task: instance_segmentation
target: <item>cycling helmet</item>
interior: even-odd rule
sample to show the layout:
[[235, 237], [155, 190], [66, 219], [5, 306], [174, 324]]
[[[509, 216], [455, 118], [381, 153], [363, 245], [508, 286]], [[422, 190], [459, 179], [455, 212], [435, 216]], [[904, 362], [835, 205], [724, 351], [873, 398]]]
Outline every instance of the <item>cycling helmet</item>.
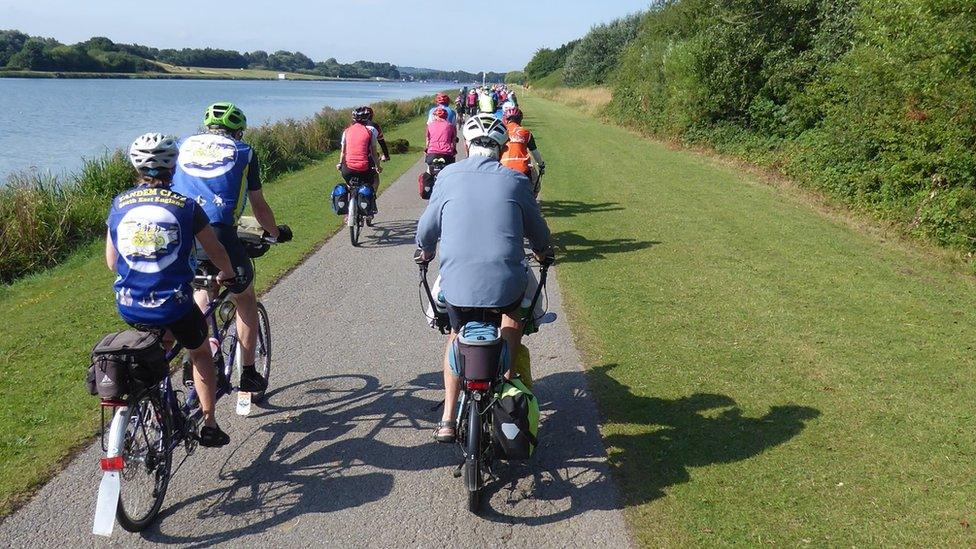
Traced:
[[513, 107], [506, 108], [503, 112], [503, 121], [512, 121], [520, 124], [523, 118], [523, 113], [518, 107], [512, 106]]
[[434, 109], [433, 113], [434, 117], [445, 119], [447, 118], [447, 111], [446, 109], [442, 107], [437, 107], [439, 108]]
[[368, 118], [368, 120], [372, 121], [374, 117], [374, 113], [373, 109], [369, 106], [365, 106], [361, 109], [365, 110]]
[[219, 102], [213, 104], [208, 107], [205, 114], [204, 125], [209, 127], [214, 126], [219, 126], [234, 131], [243, 130], [247, 127], [246, 117], [242, 111], [233, 103], [225, 102]]
[[366, 107], [358, 107], [352, 111], [352, 117], [355, 122], [365, 122], [370, 119], [369, 112]]
[[475, 116], [470, 117], [464, 125], [462, 132], [465, 142], [478, 144], [480, 142], [484, 143], [487, 140], [491, 141], [490, 145], [502, 146], [509, 140], [507, 130], [503, 124], [496, 118], [492, 115], [487, 113], [482, 113]]
[[435, 103], [440, 104], [446, 104], [450, 102], [450, 99], [448, 95], [444, 93], [438, 93], [435, 98]]
[[134, 140], [129, 149], [129, 157], [132, 164], [139, 172], [154, 175], [153, 171], [161, 169], [175, 169], [179, 149], [175, 138], [157, 133], [147, 133]]

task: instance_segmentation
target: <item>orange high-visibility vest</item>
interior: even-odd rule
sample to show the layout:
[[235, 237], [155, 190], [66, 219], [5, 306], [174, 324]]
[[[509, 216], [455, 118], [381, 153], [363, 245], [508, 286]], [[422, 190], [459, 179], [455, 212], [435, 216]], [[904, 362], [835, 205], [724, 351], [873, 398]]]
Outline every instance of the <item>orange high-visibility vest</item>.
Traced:
[[502, 153], [500, 161], [502, 165], [527, 175], [530, 173], [529, 152], [528, 145], [532, 136], [528, 130], [514, 122], [509, 122], [506, 126], [508, 130], [509, 141]]

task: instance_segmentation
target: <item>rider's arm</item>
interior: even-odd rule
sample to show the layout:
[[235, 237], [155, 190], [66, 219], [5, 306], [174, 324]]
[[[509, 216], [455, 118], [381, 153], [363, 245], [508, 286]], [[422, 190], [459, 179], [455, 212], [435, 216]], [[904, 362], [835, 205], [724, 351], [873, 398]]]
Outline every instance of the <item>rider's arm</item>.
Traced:
[[118, 253], [112, 241], [110, 231], [108, 231], [106, 235], [105, 255], [106, 265], [112, 272], [116, 272]]
[[542, 170], [545, 164], [538, 149], [533, 135], [530, 134], [529, 140], [527, 144], [527, 147], [532, 158], [536, 166], [540, 167]]
[[[525, 236], [529, 239], [531, 247], [534, 252], [543, 252], [551, 246], [551, 234], [546, 222], [541, 213], [539, 205], [532, 192], [530, 183], [517, 186], [518, 201], [522, 211]], [[525, 179], [524, 175], [518, 176]]]
[[441, 212], [443, 204], [443, 184], [439, 185], [435, 185], [432, 195], [427, 206], [418, 222], [417, 231], [417, 246], [424, 251], [427, 258], [432, 258], [436, 250], [437, 245], [441, 232]]
[[248, 192], [248, 198], [251, 204], [251, 208], [255, 218], [261, 226], [271, 237], [278, 238], [279, 231], [274, 214], [271, 208], [264, 197], [261, 189]]
[[389, 160], [390, 156], [389, 150], [385, 139], [377, 139], [383, 155], [383, 159]]
[[343, 131], [340, 142], [340, 153], [339, 164], [336, 165], [338, 170], [343, 162], [344, 162], [346, 146], [346, 142], [345, 138], [346, 134], [345, 131]]
[[195, 233], [196, 238], [203, 248], [209, 259], [223, 274], [222, 279], [233, 278], [235, 272], [229, 257], [225, 249], [217, 238], [216, 234], [208, 223], [200, 230]]
[[382, 173], [382, 168], [379, 161], [378, 146], [377, 132], [375, 130], [371, 130], [371, 136], [370, 145], [372, 157], [374, 160], [375, 168], [377, 173]]

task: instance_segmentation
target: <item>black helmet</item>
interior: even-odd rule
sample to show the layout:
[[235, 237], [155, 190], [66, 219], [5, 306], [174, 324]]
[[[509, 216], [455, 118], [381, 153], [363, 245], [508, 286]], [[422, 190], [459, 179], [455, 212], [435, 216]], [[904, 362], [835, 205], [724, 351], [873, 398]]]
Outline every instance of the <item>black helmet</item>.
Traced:
[[369, 111], [367, 107], [358, 107], [352, 111], [352, 116], [354, 121], [363, 123], [369, 121], [370, 117]]

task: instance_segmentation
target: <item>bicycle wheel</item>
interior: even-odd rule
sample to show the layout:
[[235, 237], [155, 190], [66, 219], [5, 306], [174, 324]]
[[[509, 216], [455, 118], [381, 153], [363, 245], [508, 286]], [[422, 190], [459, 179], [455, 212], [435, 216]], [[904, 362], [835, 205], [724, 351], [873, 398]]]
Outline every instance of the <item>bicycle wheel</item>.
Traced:
[[481, 416], [478, 412], [478, 402], [473, 400], [469, 404], [467, 422], [466, 457], [464, 467], [464, 475], [468, 509], [471, 513], [477, 513], [480, 507], [481, 495], [483, 484], [481, 466], [481, 437], [482, 433]]
[[[270, 323], [268, 314], [266, 309], [262, 303], [258, 301], [258, 335], [255, 348], [255, 366], [258, 372], [270, 383], [271, 358], [271, 344]], [[265, 391], [261, 392], [252, 394], [252, 401], [259, 402], [265, 397]]]
[[358, 247], [362, 221], [358, 213], [358, 207], [355, 212], [350, 214], [354, 216], [353, 223], [349, 226], [350, 238], [352, 246]]
[[120, 525], [127, 531], [138, 532], [147, 528], [155, 519], [159, 512], [168, 487], [171, 473], [172, 449], [172, 418], [169, 410], [163, 403], [159, 390], [152, 390], [139, 397], [131, 406], [133, 410], [123, 439], [122, 454], [125, 466], [121, 473], [121, 488], [116, 516]]

